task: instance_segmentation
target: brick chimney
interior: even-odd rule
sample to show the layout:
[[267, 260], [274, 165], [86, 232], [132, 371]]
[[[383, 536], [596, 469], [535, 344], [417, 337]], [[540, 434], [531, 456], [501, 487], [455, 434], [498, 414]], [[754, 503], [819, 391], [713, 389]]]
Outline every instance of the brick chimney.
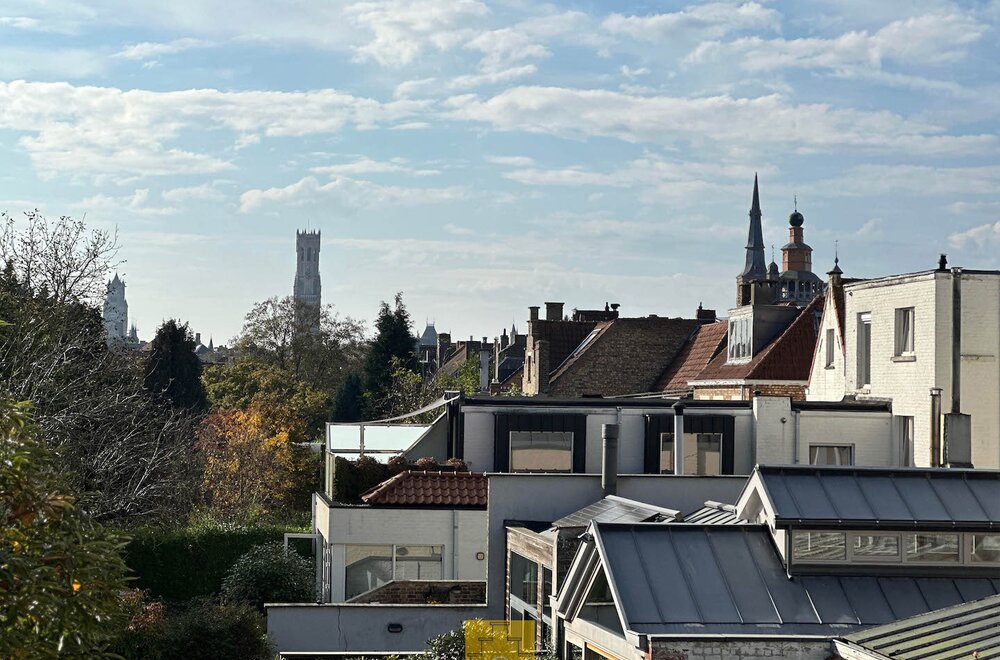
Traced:
[[696, 320], [703, 324], [710, 324], [716, 322], [717, 319], [716, 310], [712, 309], [704, 309], [700, 302], [696, 312]]
[[539, 312], [540, 306], [529, 306], [529, 321], [535, 321], [539, 320]]
[[563, 310], [564, 302], [545, 302], [546, 312], [546, 321], [561, 321], [563, 318]]
[[549, 390], [549, 376], [550, 372], [549, 363], [549, 342], [546, 340], [540, 340], [535, 342], [535, 360], [537, 372], [537, 384], [536, 386], [538, 394], [547, 394]]

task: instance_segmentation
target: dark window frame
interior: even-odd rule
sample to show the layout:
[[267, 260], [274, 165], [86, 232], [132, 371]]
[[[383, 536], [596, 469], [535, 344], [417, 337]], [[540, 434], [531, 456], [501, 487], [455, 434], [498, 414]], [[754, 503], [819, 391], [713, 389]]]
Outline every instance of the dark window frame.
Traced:
[[[735, 475], [735, 417], [727, 415], [684, 415], [684, 433], [718, 433], [722, 435], [721, 452], [721, 475]], [[661, 433], [674, 431], [674, 415], [669, 415], [646, 415], [646, 423], [644, 453], [644, 473], [649, 474], [660, 474]]]
[[571, 453], [572, 457], [571, 473], [584, 473], [586, 469], [587, 432], [587, 414], [495, 413], [494, 418], [494, 471], [506, 473], [510, 471], [510, 431], [533, 431], [572, 432], [573, 436]]

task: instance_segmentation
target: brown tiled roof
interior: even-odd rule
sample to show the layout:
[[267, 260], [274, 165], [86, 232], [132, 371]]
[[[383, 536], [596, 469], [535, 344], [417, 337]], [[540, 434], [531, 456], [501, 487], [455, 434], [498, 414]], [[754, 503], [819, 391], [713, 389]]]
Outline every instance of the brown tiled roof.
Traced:
[[487, 477], [481, 473], [421, 471], [404, 471], [383, 482], [360, 497], [365, 503], [375, 505], [392, 505], [450, 507], [470, 507], [483, 508], [487, 506]]
[[777, 380], [804, 381], [808, 380], [817, 337], [817, 318], [823, 309], [825, 297], [819, 296], [809, 303], [783, 332], [755, 355], [749, 362], [741, 364], [726, 364], [727, 354], [723, 352], [716, 356], [694, 381], [719, 380]]
[[553, 395], [568, 396], [596, 395], [610, 396], [653, 392], [659, 376], [672, 363], [688, 338], [698, 325], [696, 319], [644, 318], [622, 318], [597, 324], [595, 337], [568, 359], [550, 376], [549, 393]]
[[597, 324], [596, 322], [558, 321], [535, 320], [531, 322], [531, 332], [535, 341], [544, 340], [549, 342], [549, 364], [551, 369], [557, 370], [560, 365], [589, 334]]
[[458, 343], [455, 351], [441, 367], [438, 372], [443, 375], [454, 375], [458, 373], [466, 363], [470, 359], [474, 356], [478, 358], [481, 342], [477, 341], [464, 341]]
[[728, 321], [700, 325], [685, 344], [681, 351], [660, 377], [655, 389], [669, 393], [678, 393], [690, 391], [689, 381], [696, 379], [706, 367], [726, 346]]

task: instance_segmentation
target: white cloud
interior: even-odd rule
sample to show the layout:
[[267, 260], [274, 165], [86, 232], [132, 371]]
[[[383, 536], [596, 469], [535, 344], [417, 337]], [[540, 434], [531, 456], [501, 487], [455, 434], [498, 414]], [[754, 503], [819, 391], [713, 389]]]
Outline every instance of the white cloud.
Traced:
[[427, 176], [440, 174], [439, 170], [424, 168], [413, 168], [407, 165], [407, 160], [400, 158], [395, 158], [388, 161], [378, 161], [367, 158], [361, 158], [352, 162], [312, 167], [310, 171], [318, 174], [341, 175], [375, 174], [392, 173], [404, 173], [417, 176]]
[[176, 203], [192, 200], [215, 201], [222, 201], [226, 198], [225, 194], [220, 191], [214, 183], [206, 183], [196, 186], [180, 187], [167, 190], [161, 193], [161, 197], [166, 201]]
[[964, 231], [952, 234], [948, 237], [949, 245], [956, 249], [973, 248], [993, 251], [1000, 246], [1000, 221], [979, 225]]
[[35, 31], [42, 31], [44, 26], [40, 20], [31, 17], [21, 16], [0, 16], [0, 27], [9, 27], [17, 29]]
[[166, 42], [143, 42], [127, 46], [113, 56], [117, 58], [133, 60], [150, 60], [160, 56], [174, 54], [193, 49], [212, 47], [215, 43], [201, 39], [189, 38], [182, 38]]
[[44, 48], [9, 46], [0, 46], [0, 79], [32, 78], [37, 79], [80, 79], [102, 74], [106, 67], [105, 59], [97, 52], [80, 48]]
[[328, 201], [348, 209], [356, 209], [386, 204], [413, 205], [447, 202], [467, 198], [470, 194], [464, 187], [456, 186], [441, 188], [423, 188], [381, 185], [368, 181], [335, 175], [328, 183], [322, 184], [315, 177], [309, 176], [287, 186], [248, 190], [240, 196], [240, 211], [251, 212], [267, 205], [290, 206], [300, 206]]
[[748, 2], [740, 4], [719, 2], [689, 6], [678, 12], [657, 14], [645, 16], [625, 16], [621, 14], [612, 14], [603, 21], [602, 27], [610, 33], [645, 41], [658, 41], [697, 35], [703, 38], [716, 38], [735, 31], [758, 28], [777, 29], [780, 25], [780, 15], [776, 10], [767, 8], [756, 2]]
[[882, 235], [882, 229], [885, 223], [883, 219], [879, 218], [873, 218], [866, 221], [855, 233], [857, 237], [872, 238], [878, 237]]
[[475, 235], [476, 232], [468, 227], [456, 225], [452, 223], [446, 223], [443, 228], [446, 233], [456, 236], [470, 236]]
[[535, 163], [534, 159], [526, 156], [504, 156], [488, 155], [483, 157], [487, 162], [500, 165], [519, 167], [532, 167]]
[[722, 96], [692, 98], [665, 96], [636, 96], [608, 90], [576, 89], [556, 87], [513, 87], [485, 100], [473, 94], [452, 97], [446, 102], [452, 109], [448, 117], [487, 123], [499, 130], [549, 134], [567, 137], [605, 136], [638, 143], [645, 142], [675, 146], [686, 141], [711, 140], [729, 150], [751, 147], [807, 152], [849, 147], [931, 154], [988, 153], [996, 149], [998, 138], [990, 134], [953, 136], [944, 134], [945, 128], [892, 113], [833, 108], [825, 104], [788, 105], [778, 94], [746, 99]]
[[865, 31], [849, 32], [835, 38], [762, 39], [758, 37], [747, 37], [728, 42], [711, 41], [702, 43], [684, 59], [687, 64], [694, 64], [723, 59], [729, 62], [738, 61], [741, 68], [751, 71], [765, 71], [792, 67], [812, 69], [879, 68], [885, 60], [917, 64], [937, 64], [954, 61], [964, 56], [969, 45], [979, 40], [987, 28], [970, 16], [962, 14], [926, 15], [893, 22], [872, 34]]
[[369, 30], [373, 36], [369, 42], [354, 49], [360, 59], [372, 59], [384, 66], [400, 66], [408, 64], [422, 54], [430, 50], [444, 51], [456, 47], [473, 35], [472, 25], [490, 12], [484, 3], [473, 0], [370, 0], [363, 2], [356, 2], [346, 7], [345, 13], [356, 26]]
[[492, 71], [476, 74], [468, 74], [457, 76], [448, 82], [449, 89], [458, 89], [471, 88], [489, 84], [503, 83], [534, 74], [538, 68], [533, 63], [496, 71]]
[[146, 206], [150, 195], [148, 189], [136, 189], [132, 195], [128, 196], [116, 197], [100, 194], [87, 198], [75, 205], [85, 210], [108, 211], [125, 211], [131, 214], [154, 215], [167, 215], [175, 213], [177, 209], [170, 207], [156, 207]]
[[36, 169], [44, 175], [67, 172], [91, 175], [128, 173], [142, 176], [211, 173], [233, 168], [232, 164], [215, 156], [181, 147], [182, 140], [193, 131], [227, 129], [239, 135], [242, 143], [252, 143], [259, 134], [274, 137], [335, 133], [347, 127], [364, 129], [408, 119], [427, 107], [426, 102], [402, 100], [385, 103], [328, 89], [299, 92], [254, 91], [230, 92], [209, 89], [163, 92], [72, 85], [65, 83], [0, 82], [0, 128], [22, 132], [20, 144], [28, 153]]
[[646, 67], [642, 67], [632, 68], [627, 65], [622, 65], [620, 68], [621, 73], [628, 79], [633, 80], [641, 76], [645, 76], [650, 74], [650, 69]]
[[832, 196], [871, 196], [892, 195], [953, 197], [960, 195], [995, 195], [1000, 188], [1000, 166], [960, 167], [953, 168], [911, 165], [861, 165], [848, 170], [842, 175], [831, 179], [819, 181], [811, 185], [813, 189]]

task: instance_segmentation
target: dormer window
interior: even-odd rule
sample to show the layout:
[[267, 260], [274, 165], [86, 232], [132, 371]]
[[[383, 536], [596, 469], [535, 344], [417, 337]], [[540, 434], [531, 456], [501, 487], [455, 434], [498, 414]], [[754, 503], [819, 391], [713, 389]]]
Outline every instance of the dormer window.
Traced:
[[792, 564], [805, 565], [848, 564], [860, 566], [873, 564], [900, 563], [913, 566], [951, 566], [960, 565], [975, 566], [1000, 565], [1000, 534], [980, 533], [863, 531], [796, 530], [792, 531]]
[[752, 316], [742, 316], [744, 317], [731, 318], [729, 322], [729, 336], [727, 362], [737, 362], [749, 360], [752, 356]]

